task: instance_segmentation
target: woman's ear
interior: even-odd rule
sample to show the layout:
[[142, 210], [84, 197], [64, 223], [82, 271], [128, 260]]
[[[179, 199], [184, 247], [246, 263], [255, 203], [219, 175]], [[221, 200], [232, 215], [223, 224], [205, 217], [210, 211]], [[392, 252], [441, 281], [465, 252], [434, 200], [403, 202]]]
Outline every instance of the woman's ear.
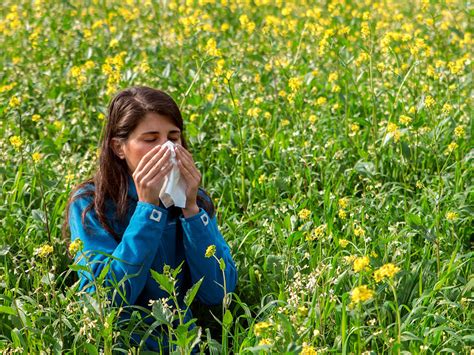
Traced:
[[125, 159], [125, 155], [123, 149], [123, 144], [124, 144], [120, 139], [116, 138], [112, 138], [111, 145], [112, 149], [117, 156], [121, 159]]

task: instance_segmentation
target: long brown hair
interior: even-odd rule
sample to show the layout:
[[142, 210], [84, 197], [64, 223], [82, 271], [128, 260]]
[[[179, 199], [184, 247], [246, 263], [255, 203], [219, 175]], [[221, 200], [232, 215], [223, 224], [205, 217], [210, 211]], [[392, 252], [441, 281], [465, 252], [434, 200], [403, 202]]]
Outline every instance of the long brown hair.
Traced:
[[[184, 148], [188, 149], [184, 133], [184, 127], [181, 113], [176, 103], [169, 95], [162, 91], [144, 86], [139, 86], [126, 89], [118, 93], [109, 104], [106, 127], [101, 143], [98, 168], [94, 176], [80, 184], [72, 191], [66, 209], [65, 220], [63, 226], [63, 235], [67, 237], [69, 222], [69, 206], [75, 199], [86, 196], [92, 196], [94, 201], [82, 212], [82, 222], [85, 226], [85, 215], [94, 208], [101, 225], [119, 242], [119, 237], [113, 229], [111, 224], [106, 215], [106, 201], [112, 201], [115, 207], [118, 220], [123, 220], [126, 214], [128, 206], [129, 171], [126, 161], [118, 158], [112, 148], [112, 138], [127, 139], [147, 113], [154, 113], [169, 117], [181, 131], [181, 144]], [[211, 199], [201, 187], [196, 200], [212, 218], [214, 214], [214, 207]], [[94, 189], [86, 189], [77, 195], [77, 191], [86, 187], [93, 184]]]

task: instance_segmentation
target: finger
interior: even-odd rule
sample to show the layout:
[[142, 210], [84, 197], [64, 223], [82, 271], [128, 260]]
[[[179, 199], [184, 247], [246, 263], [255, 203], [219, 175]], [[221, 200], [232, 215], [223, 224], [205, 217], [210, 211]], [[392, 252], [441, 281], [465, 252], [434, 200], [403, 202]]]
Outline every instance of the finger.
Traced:
[[167, 148], [163, 148], [165, 149], [160, 150], [156, 155], [147, 162], [145, 164], [140, 171], [137, 172], [138, 178], [144, 179], [149, 173], [153, 171], [155, 167], [162, 167], [164, 163], [170, 160], [170, 158], [169, 160], [171, 153]]
[[178, 144], [176, 151], [178, 153], [181, 155], [182, 155], [186, 156], [192, 160], [193, 160], [191, 153], [188, 151], [183, 147], [179, 145]]
[[182, 161], [183, 164], [198, 181], [200, 179], [200, 175], [199, 171], [195, 165], [195, 164], [191, 157], [190, 159], [189, 157], [182, 156], [177, 159], [181, 161]]
[[200, 175], [197, 169], [193, 169], [188, 165], [184, 165], [182, 161], [178, 160], [178, 167], [180, 168], [180, 172], [182, 173], [184, 178], [189, 182], [187, 183], [197, 184], [197, 186], [200, 182]]
[[165, 166], [154, 176], [150, 179], [149, 184], [152, 185], [157, 184], [170, 172], [173, 167], [173, 165], [171, 162], [167, 162]]
[[162, 174], [163, 170], [171, 170], [173, 164], [169, 157], [167, 161], [167, 157], [166, 153], [158, 163], [151, 167], [147, 174], [143, 177], [142, 182], [149, 182], [154, 179], [158, 175]]
[[146, 164], [149, 160], [158, 154], [159, 154], [162, 147], [162, 145], [158, 145], [153, 148], [147, 153], [143, 156], [138, 165], [136, 169], [138, 171], [140, 171]]

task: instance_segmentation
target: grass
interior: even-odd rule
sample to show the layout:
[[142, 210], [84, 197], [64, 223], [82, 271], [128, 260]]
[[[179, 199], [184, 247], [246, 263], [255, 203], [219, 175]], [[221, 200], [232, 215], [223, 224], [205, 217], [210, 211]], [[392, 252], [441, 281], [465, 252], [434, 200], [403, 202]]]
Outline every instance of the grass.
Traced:
[[[180, 104], [191, 152], [203, 176], [202, 184], [215, 201], [220, 230], [231, 247], [239, 272], [238, 287], [228, 306], [214, 309], [193, 305], [202, 331], [198, 347], [214, 352], [289, 353], [468, 353], [473, 350], [472, 195], [472, 5], [461, 1], [383, 2], [344, 1], [281, 3], [267, 1], [216, 3], [204, 0], [183, 2], [85, 1], [80, 5], [63, 1], [5, 2], [1, 5], [0, 38], [3, 50], [0, 77], [1, 186], [0, 213], [0, 349], [6, 353], [93, 353], [125, 350], [132, 331], [150, 331], [136, 311], [126, 323], [118, 315], [120, 310], [107, 306], [104, 296], [82, 297], [75, 282], [76, 269], [67, 255], [67, 242], [60, 234], [67, 199], [73, 186], [89, 177], [96, 167], [97, 149], [109, 100], [119, 89], [141, 84], [166, 90]], [[376, 283], [375, 271], [390, 263], [400, 269]], [[368, 257], [368, 264], [358, 270], [355, 258]], [[176, 350], [186, 352], [189, 343]], [[163, 312], [156, 306], [153, 316]]]

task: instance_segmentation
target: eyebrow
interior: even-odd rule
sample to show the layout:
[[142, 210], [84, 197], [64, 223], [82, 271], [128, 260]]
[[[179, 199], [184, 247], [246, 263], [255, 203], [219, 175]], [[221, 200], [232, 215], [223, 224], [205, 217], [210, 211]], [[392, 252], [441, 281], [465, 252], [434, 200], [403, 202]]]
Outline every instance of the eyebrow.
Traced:
[[[160, 132], [158, 131], [148, 131], [143, 133], [142, 134], [142, 135], [151, 134], [160, 134]], [[171, 130], [167, 133], [169, 134], [180, 133], [180, 130]]]

